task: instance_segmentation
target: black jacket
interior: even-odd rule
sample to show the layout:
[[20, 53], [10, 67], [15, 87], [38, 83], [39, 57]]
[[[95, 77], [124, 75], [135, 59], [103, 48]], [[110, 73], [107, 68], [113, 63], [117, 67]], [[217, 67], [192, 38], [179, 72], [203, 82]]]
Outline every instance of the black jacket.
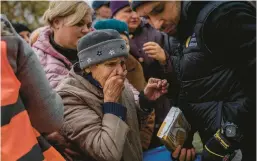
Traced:
[[[173, 66], [173, 71], [170, 76], [176, 75], [180, 83], [180, 90], [178, 100], [178, 106], [181, 108], [192, 127], [193, 131], [198, 130], [204, 144], [213, 135], [221, 125], [221, 120], [233, 122], [238, 125], [244, 136], [241, 146], [244, 156], [255, 155], [255, 148], [256, 124], [255, 120], [256, 114], [256, 93], [256, 54], [256, 14], [255, 8], [247, 2], [224, 2], [182, 2], [181, 20], [178, 26], [178, 38], [181, 44], [174, 52], [174, 56], [170, 56], [170, 62]], [[249, 153], [252, 149], [253, 154]]]

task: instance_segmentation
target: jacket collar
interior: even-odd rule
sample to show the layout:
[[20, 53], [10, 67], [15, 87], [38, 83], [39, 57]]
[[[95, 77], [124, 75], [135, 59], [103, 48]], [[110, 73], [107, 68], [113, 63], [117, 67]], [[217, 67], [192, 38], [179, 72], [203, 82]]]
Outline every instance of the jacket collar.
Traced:
[[178, 28], [178, 35], [177, 35], [179, 39], [180, 40], [184, 41], [186, 38], [192, 34], [196, 21], [199, 13], [204, 7], [209, 2], [203, 1], [182, 1], [181, 8], [181, 14], [180, 21], [177, 28]]
[[33, 45], [33, 47], [37, 48], [41, 50], [45, 53], [54, 57], [57, 59], [61, 60], [63, 62], [67, 65], [71, 67], [72, 65], [72, 63], [64, 56], [54, 49], [52, 45], [50, 43], [50, 36], [52, 33], [52, 32], [49, 26], [47, 26], [40, 34], [37, 40]]
[[50, 34], [50, 43], [52, 46], [56, 51], [64, 56], [73, 64], [77, 62], [78, 62], [77, 50], [72, 49], [68, 49], [61, 46], [54, 41], [54, 34], [52, 34], [54, 33]]
[[92, 93], [98, 97], [101, 98], [103, 98], [103, 90], [100, 88], [91, 83], [90, 82], [89, 80], [85, 79], [83, 75], [85, 75], [82, 73], [84, 73], [79, 66], [79, 63], [75, 63], [69, 73], [69, 75], [70, 75], [80, 82], [88, 92]]

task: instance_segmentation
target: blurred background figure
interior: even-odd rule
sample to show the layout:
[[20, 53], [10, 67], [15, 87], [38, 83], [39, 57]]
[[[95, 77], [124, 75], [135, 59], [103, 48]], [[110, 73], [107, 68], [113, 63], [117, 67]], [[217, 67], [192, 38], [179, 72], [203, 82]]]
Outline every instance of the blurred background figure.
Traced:
[[28, 43], [29, 43], [29, 39], [31, 32], [31, 30], [25, 25], [21, 23], [12, 23], [13, 26], [17, 33]]
[[46, 75], [52, 87], [55, 88], [59, 82], [59, 81], [63, 79], [69, 71], [71, 67], [74, 63], [78, 61], [77, 52], [77, 43], [79, 39], [92, 30], [91, 26], [92, 22], [92, 11], [90, 7], [86, 2], [82, 1], [53, 1], [49, 3], [49, 7], [44, 14], [44, 20], [49, 25], [41, 31], [39, 36], [36, 42], [32, 46], [34, 50], [38, 56], [41, 63], [46, 73]]
[[94, 14], [93, 27], [94, 25], [94, 24], [98, 21], [102, 19], [107, 19], [111, 17], [111, 11], [109, 7], [109, 3], [111, 2], [108, 1], [93, 1], [92, 6], [92, 7], [94, 10]]

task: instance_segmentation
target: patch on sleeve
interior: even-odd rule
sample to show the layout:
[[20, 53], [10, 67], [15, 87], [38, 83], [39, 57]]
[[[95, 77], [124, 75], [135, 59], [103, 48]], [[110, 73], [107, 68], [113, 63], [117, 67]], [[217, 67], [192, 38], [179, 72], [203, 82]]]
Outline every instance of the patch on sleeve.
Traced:
[[197, 45], [197, 43], [195, 33], [193, 33], [192, 36], [188, 37], [186, 43], [186, 47], [196, 47]]

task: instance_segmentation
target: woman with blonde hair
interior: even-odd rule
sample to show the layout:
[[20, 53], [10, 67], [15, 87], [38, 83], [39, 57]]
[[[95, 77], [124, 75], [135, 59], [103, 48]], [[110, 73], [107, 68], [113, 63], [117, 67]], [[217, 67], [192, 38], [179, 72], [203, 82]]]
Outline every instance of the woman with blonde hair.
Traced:
[[92, 20], [92, 13], [91, 9], [87, 3], [83, 1], [53, 1], [49, 3], [49, 7], [45, 12], [43, 17], [48, 26], [41, 31], [39, 36], [36, 42], [32, 45], [33, 49], [39, 57], [40, 62], [43, 67], [47, 77], [50, 83], [51, 87], [55, 89], [59, 81], [63, 79], [70, 69], [73, 64], [78, 61], [76, 48], [78, 40], [93, 29], [91, 28]]

